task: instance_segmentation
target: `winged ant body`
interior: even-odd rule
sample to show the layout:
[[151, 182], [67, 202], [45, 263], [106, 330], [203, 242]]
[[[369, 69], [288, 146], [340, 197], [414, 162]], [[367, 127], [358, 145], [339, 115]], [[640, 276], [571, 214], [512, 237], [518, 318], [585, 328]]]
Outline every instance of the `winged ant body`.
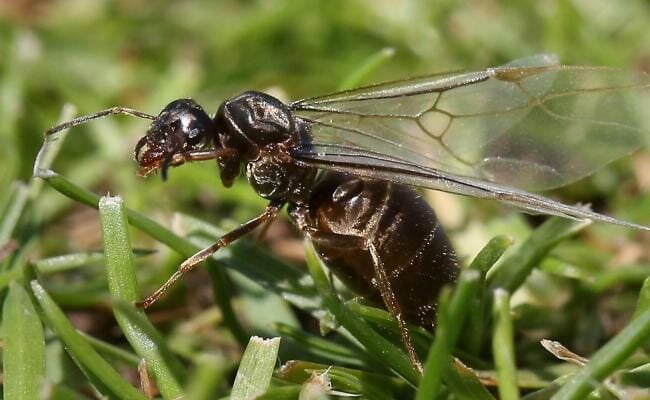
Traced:
[[211, 117], [192, 99], [173, 100], [156, 117], [120, 106], [72, 120], [50, 129], [48, 135], [107, 115], [124, 114], [153, 120], [146, 134], [136, 145], [135, 156], [143, 176], [159, 169], [165, 179], [169, 168], [195, 161], [216, 160], [222, 181], [227, 188], [242, 171], [254, 190], [269, 203], [263, 213], [224, 235], [214, 244], [184, 261], [175, 274], [159, 289], [139, 304], [146, 308], [155, 302], [176, 280], [223, 247], [273, 219], [285, 205], [295, 225], [311, 240], [322, 259], [343, 282], [367, 300], [383, 305], [397, 318], [404, 342], [414, 365], [421, 368], [406, 327], [407, 320], [430, 329], [434, 321], [436, 298], [442, 286], [454, 282], [458, 274], [457, 256], [431, 208], [410, 186], [417, 186], [496, 200], [533, 212], [578, 219], [587, 219], [646, 230], [650, 228], [552, 200], [528, 191], [565, 185], [644, 145], [647, 136], [637, 108], [649, 98], [650, 78], [607, 68], [560, 66], [554, 56], [542, 55], [479, 71], [444, 74], [376, 85], [286, 104], [267, 94], [249, 91], [225, 101]]

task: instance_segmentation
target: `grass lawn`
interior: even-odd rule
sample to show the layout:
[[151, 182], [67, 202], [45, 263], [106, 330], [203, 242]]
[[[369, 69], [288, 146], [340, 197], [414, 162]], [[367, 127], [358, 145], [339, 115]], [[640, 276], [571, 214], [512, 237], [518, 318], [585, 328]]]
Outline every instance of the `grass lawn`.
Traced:
[[[137, 178], [132, 148], [147, 129], [147, 121], [118, 116], [83, 125], [47, 144], [37, 162], [45, 130], [63, 120], [118, 105], [154, 114], [174, 98], [193, 97], [212, 115], [223, 100], [247, 90], [262, 90], [287, 101], [366, 84], [459, 69], [479, 69], [542, 53], [557, 54], [563, 64], [607, 66], [650, 73], [650, 4], [643, 0], [455, 1], [319, 0], [291, 1], [143, 1], [24, 0], [0, 2], [0, 283], [3, 399], [185, 398], [190, 399], [311, 399], [353, 395], [373, 399], [550, 399], [650, 399], [650, 234], [636, 230], [525, 214], [489, 201], [424, 191], [455, 245], [463, 271], [455, 289], [442, 292], [436, 333], [411, 328], [415, 346], [425, 363], [424, 379], [409, 363], [393, 318], [386, 312], [363, 304], [338, 283], [333, 290], [327, 270], [283, 213], [261, 241], [253, 235], [228, 247], [173, 287], [154, 307], [144, 312], [132, 306], [159, 287], [184, 259], [242, 222], [260, 213], [266, 204], [241, 178], [229, 189], [222, 187], [215, 164], [204, 162], [172, 169], [167, 183], [156, 176]], [[567, 187], [543, 193], [569, 204], [588, 203], [597, 211], [641, 224], [650, 225], [650, 155], [646, 148], [620, 160]], [[639, 109], [650, 110], [650, 88], [646, 92]]]

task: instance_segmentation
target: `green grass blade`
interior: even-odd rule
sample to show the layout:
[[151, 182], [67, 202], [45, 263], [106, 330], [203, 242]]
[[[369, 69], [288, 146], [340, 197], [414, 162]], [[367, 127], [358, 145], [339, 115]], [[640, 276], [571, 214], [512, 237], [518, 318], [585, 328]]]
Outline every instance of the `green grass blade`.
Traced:
[[284, 381], [303, 385], [304, 383], [314, 379], [314, 375], [329, 379], [333, 390], [353, 394], [359, 394], [365, 398], [384, 400], [397, 399], [410, 397], [413, 389], [407, 382], [400, 378], [359, 370], [334, 366], [327, 364], [321, 364], [304, 361], [289, 361], [278, 372], [278, 377]]
[[[650, 309], [650, 277], [645, 279], [638, 296], [636, 307], [633, 315], [633, 319], [637, 318], [645, 312]], [[650, 352], [650, 340], [642, 345], [646, 352]]]
[[[40, 274], [48, 274], [66, 271], [82, 267], [91, 264], [103, 263], [105, 260], [105, 256], [103, 252], [99, 251], [94, 251], [92, 252], [86, 252], [74, 253], [58, 256], [44, 258], [34, 262], [33, 265]], [[147, 250], [140, 250], [134, 249], [133, 256], [138, 257], [145, 256], [153, 253], [153, 251]]]
[[455, 359], [452, 367], [446, 377], [446, 382], [457, 398], [465, 400], [494, 400], [494, 398], [477, 377], [474, 371], [463, 364], [459, 360]]
[[0, 217], [0, 248], [8, 242], [22, 214], [28, 199], [29, 192], [27, 186], [20, 182], [16, 182], [11, 189], [11, 195], [5, 211]]
[[360, 367], [371, 361], [356, 348], [350, 348], [324, 338], [313, 335], [295, 327], [286, 324], [276, 323], [273, 328], [277, 333], [286, 339], [288, 337], [301, 346], [301, 350], [313, 356], [326, 358], [337, 364], [341, 363]]
[[117, 346], [90, 336], [83, 332], [79, 332], [87, 341], [90, 345], [107, 358], [118, 360], [135, 368], [140, 364], [141, 360], [138, 356]]
[[638, 297], [637, 304], [633, 318], [637, 318], [644, 313], [650, 309], [650, 277], [645, 279], [643, 284]]
[[555, 400], [574, 400], [583, 399], [595, 388], [594, 383], [600, 382], [613, 372], [641, 345], [647, 341], [650, 337], [650, 310], [646, 310], [633, 320], [613, 338], [593, 355], [588, 363], [577, 373], [559, 390], [553, 398]]
[[227, 361], [223, 357], [206, 354], [204, 354], [195, 360], [197, 369], [192, 375], [192, 379], [189, 383], [186, 393], [186, 398], [196, 400], [208, 400], [216, 398], [216, 393], [231, 367]]
[[424, 368], [424, 374], [417, 390], [416, 400], [434, 399], [438, 397], [443, 379], [447, 373], [452, 361], [451, 356], [455, 348], [459, 334], [469, 312], [469, 308], [478, 288], [480, 275], [478, 271], [469, 269], [462, 272], [454, 292], [448, 301], [442, 295], [439, 304], [436, 326], [435, 337], [428, 354]]
[[[68, 197], [94, 208], [98, 208], [98, 204], [100, 196], [92, 192], [75, 185], [64, 177], [53, 171], [48, 169], [40, 169], [40, 167], [35, 166], [35, 177], [42, 179], [49, 185], [67, 197]], [[45, 147], [48, 144], [44, 144]]]
[[474, 269], [480, 271], [483, 279], [492, 266], [501, 258], [501, 257], [506, 250], [513, 244], [513, 240], [509, 237], [505, 235], [500, 235], [491, 239], [481, 250], [474, 259], [469, 266], [469, 269]]
[[6, 270], [0, 273], [0, 290], [4, 290], [7, 287], [13, 282], [20, 279], [24, 273], [21, 268], [14, 267]]
[[[44, 275], [71, 270], [90, 264], [102, 262], [105, 258], [103, 252], [86, 252], [82, 253], [77, 253], [41, 259], [32, 263], [33, 267], [37, 270], [39, 274]], [[12, 268], [0, 273], [0, 290], [4, 289], [13, 281], [19, 279], [23, 276], [23, 270], [19, 268]], [[133, 255], [148, 254], [146, 251], [136, 251]]]
[[[355, 315], [361, 317], [364, 321], [369, 322], [372, 326], [384, 331], [391, 332], [401, 347], [400, 331], [397, 319], [386, 310], [370, 306], [364, 305], [355, 300], [349, 300], [344, 303], [346, 308]], [[433, 340], [433, 336], [430, 332], [423, 328], [407, 322], [407, 326], [416, 350], [427, 351]]]
[[271, 387], [263, 394], [255, 398], [255, 400], [293, 400], [297, 399], [300, 400], [300, 396], [302, 388], [302, 385], [289, 385], [287, 386]]
[[424, 368], [424, 373], [417, 390], [415, 400], [435, 399], [439, 398], [443, 377], [451, 361], [450, 354], [451, 341], [448, 322], [450, 320], [449, 309], [449, 290], [443, 290], [439, 300], [438, 317], [437, 315], [435, 337], [428, 353]]
[[620, 375], [620, 383], [624, 385], [634, 385], [647, 388], [650, 387], [650, 363], [647, 363], [627, 371], [623, 371]]
[[264, 339], [254, 336], [250, 340], [243, 355], [233, 386], [230, 397], [231, 400], [248, 400], [264, 393], [269, 386], [276, 362], [281, 338]]
[[3, 399], [36, 399], [41, 397], [45, 381], [45, 343], [43, 327], [28, 294], [18, 282], [12, 282], [2, 308], [3, 322], [2, 326], [3, 346], [2, 358], [3, 366]]
[[156, 379], [157, 385], [164, 398], [173, 399], [183, 395], [182, 387], [179, 383], [182, 367], [180, 363], [166, 347], [163, 336], [150, 324], [142, 310], [137, 310], [132, 304], [138, 300], [137, 285], [126, 214], [123, 202], [120, 197], [102, 197], [99, 203], [99, 211], [106, 262], [106, 268], [109, 288], [114, 302], [122, 305], [114, 309], [115, 316], [128, 341], [138, 354], [145, 359], [147, 367], [153, 374]]
[[387, 61], [391, 59], [395, 54], [395, 48], [384, 48], [370, 57], [361, 65], [345, 78], [338, 87], [337, 90], [345, 90], [355, 88], [361, 85], [361, 83], [377, 69]]
[[[50, 169], [61, 149], [67, 136], [66, 132], [62, 132], [53, 137], [45, 138], [46, 144], [48, 145], [43, 145], [39, 151], [34, 162], [33, 177], [37, 176], [40, 170], [46, 170]], [[77, 110], [75, 106], [71, 104], [65, 104], [61, 110], [60, 115], [58, 119], [58, 123], [70, 120], [75, 117]], [[29, 195], [31, 199], [35, 199], [39, 195], [43, 185], [42, 181], [38, 179], [31, 179], [29, 186]]]
[[236, 315], [235, 310], [231, 307], [232, 295], [232, 283], [226, 271], [220, 267], [215, 268], [208, 268], [208, 272], [210, 276], [216, 303], [220, 306], [224, 325], [228, 327], [239, 344], [243, 347], [248, 339], [249, 335], [240, 323]]
[[567, 219], [557, 217], [550, 218], [532, 233], [530, 237], [526, 240], [518, 250], [489, 271], [487, 276], [489, 291], [490, 294], [495, 288], [501, 288], [510, 293], [514, 293], [525, 280], [531, 272], [548, 253], [552, 249], [559, 243], [577, 232], [589, 224], [589, 222], [579, 222]]
[[514, 343], [513, 324], [510, 314], [510, 300], [508, 292], [502, 289], [497, 289], [494, 294], [494, 310], [493, 308], [494, 329], [493, 344], [492, 349], [498, 380], [498, 388], [501, 400], [514, 400], [519, 398], [519, 392], [517, 384], [517, 369], [515, 359]]
[[31, 290], [39, 306], [44, 320], [65, 345], [68, 354], [75, 360], [77, 364], [86, 374], [100, 392], [106, 395], [122, 399], [144, 400], [145, 398], [139, 391], [132, 386], [100, 356], [84, 338], [78, 333], [62, 311], [37, 281], [33, 280], [31, 284]]
[[67, 386], [61, 384], [57, 384], [52, 388], [50, 392], [50, 396], [47, 400], [90, 400], [90, 398], [85, 396], [81, 394], [77, 391]]
[[471, 354], [478, 354], [482, 347], [485, 335], [485, 330], [486, 318], [485, 313], [487, 309], [484, 303], [488, 301], [485, 294], [486, 288], [486, 282], [485, 278], [487, 273], [513, 243], [512, 239], [504, 235], [493, 237], [482, 249], [470, 264], [469, 269], [478, 271], [480, 274], [479, 280], [480, 284], [476, 292], [476, 296], [471, 300], [473, 312], [471, 317], [466, 320], [467, 327], [463, 332], [463, 337], [461, 341], [461, 348], [465, 351]]

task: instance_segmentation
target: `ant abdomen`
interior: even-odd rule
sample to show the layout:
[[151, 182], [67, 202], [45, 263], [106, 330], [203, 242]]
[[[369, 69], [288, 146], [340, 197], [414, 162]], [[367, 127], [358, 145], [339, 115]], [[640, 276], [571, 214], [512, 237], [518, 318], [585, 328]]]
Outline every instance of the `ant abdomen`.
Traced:
[[[307, 231], [320, 232], [313, 239], [316, 250], [336, 276], [356, 293], [375, 304], [384, 304], [390, 310], [401, 315], [408, 321], [428, 328], [432, 327], [437, 297], [442, 286], [454, 282], [458, 274], [458, 266], [455, 253], [451, 244], [432, 209], [418, 193], [409, 187], [381, 180], [363, 179], [348, 174], [328, 172], [323, 175], [312, 189], [308, 206], [291, 211], [294, 217], [303, 212], [297, 219], [298, 226], [302, 224]], [[380, 273], [385, 274], [392, 293], [385, 293], [379, 277]], [[374, 246], [378, 260], [374, 259], [368, 245]], [[393, 297], [396, 304], [387, 304]], [[335, 235], [339, 235], [342, 240], [338, 242]], [[341, 244], [347, 240], [348, 245]], [[354, 237], [361, 239], [355, 242]]]

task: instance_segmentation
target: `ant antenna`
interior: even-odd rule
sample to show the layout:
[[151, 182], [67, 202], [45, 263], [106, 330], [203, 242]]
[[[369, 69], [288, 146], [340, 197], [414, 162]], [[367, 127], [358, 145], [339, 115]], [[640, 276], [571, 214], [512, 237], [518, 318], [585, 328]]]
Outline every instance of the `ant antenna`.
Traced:
[[49, 136], [56, 133], [88, 122], [97, 119], [103, 118], [108, 116], [121, 114], [144, 119], [155, 120], [155, 116], [136, 110], [124, 107], [117, 106], [94, 113], [81, 116], [50, 128], [45, 132], [45, 136]]

